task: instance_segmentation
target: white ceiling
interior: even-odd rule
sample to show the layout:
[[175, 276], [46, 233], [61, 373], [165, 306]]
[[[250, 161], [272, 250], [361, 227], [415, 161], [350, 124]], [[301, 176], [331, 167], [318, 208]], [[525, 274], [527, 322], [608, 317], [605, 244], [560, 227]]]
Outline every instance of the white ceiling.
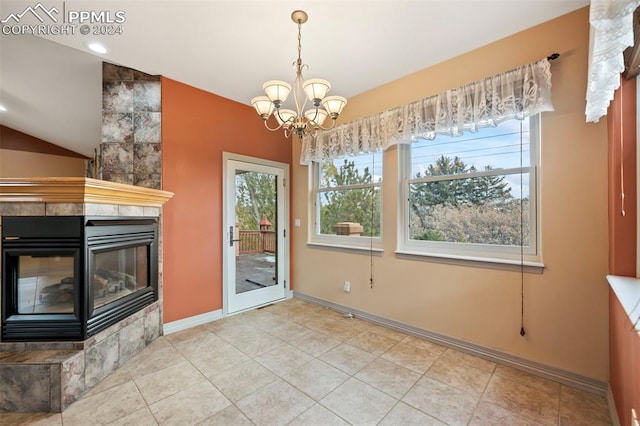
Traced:
[[[159, 74], [248, 105], [251, 98], [260, 94], [262, 82], [272, 79], [292, 81], [294, 77], [292, 63], [296, 58], [297, 28], [289, 16], [294, 9], [305, 9], [310, 19], [302, 28], [302, 60], [310, 66], [304, 76], [327, 78], [333, 85], [331, 93], [350, 97], [586, 5], [589, 0], [532, 0], [318, 1], [174, 1], [152, 0], [124, 1], [42, 1], [43, 5], [67, 10], [124, 11], [126, 20], [122, 25], [123, 34], [102, 36], [82, 35], [54, 35], [39, 37], [16, 35], [0, 35], [0, 101], [9, 111], [0, 113], [0, 123], [88, 156], [100, 144], [101, 122], [101, 60], [116, 63], [151, 74]], [[0, 20], [37, 4], [37, 0], [1, 1]], [[95, 39], [109, 48], [106, 55], [90, 54], [84, 43]]]

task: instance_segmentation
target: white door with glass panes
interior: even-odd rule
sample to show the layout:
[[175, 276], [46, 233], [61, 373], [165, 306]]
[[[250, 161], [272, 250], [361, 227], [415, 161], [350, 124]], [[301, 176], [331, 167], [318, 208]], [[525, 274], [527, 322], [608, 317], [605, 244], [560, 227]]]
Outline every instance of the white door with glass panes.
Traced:
[[234, 313], [267, 304], [285, 298], [288, 269], [288, 255], [286, 247], [287, 200], [285, 184], [289, 165], [225, 153], [224, 163], [225, 167], [224, 222], [223, 235], [225, 312]]

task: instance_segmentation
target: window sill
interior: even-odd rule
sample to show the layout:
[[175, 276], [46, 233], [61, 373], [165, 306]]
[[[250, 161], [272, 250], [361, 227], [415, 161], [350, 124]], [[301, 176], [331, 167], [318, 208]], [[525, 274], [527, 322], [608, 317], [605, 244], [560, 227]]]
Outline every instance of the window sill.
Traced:
[[445, 255], [405, 250], [396, 250], [395, 252], [398, 258], [412, 260], [417, 260], [454, 265], [475, 267], [489, 269], [494, 269], [519, 272], [523, 269], [525, 273], [538, 274], [542, 274], [545, 267], [543, 263], [527, 261], [522, 263], [518, 261], [496, 259], [454, 255]]
[[607, 275], [607, 279], [616, 296], [623, 307], [631, 323], [636, 331], [640, 331], [640, 278], [609, 275]]
[[327, 249], [360, 254], [368, 254], [372, 253], [375, 255], [381, 256], [383, 254], [384, 250], [380, 248], [373, 247], [355, 246], [340, 244], [325, 243], [315, 242], [307, 242], [306, 245], [311, 248]]

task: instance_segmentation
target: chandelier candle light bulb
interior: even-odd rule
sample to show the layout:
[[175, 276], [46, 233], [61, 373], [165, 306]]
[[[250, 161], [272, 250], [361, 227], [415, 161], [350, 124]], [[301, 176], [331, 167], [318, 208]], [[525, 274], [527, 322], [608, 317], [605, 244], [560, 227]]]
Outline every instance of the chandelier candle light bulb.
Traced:
[[[332, 86], [327, 80], [316, 78], [303, 80], [302, 69], [309, 66], [303, 64], [301, 57], [301, 26], [309, 19], [305, 11], [297, 10], [292, 13], [291, 18], [298, 26], [298, 57], [294, 64], [296, 75], [293, 85], [277, 80], [271, 80], [263, 84], [263, 89], [266, 96], [259, 96], [252, 99], [251, 103], [259, 114], [268, 130], [273, 131], [284, 129], [285, 137], [289, 137], [293, 131], [301, 138], [307, 134], [315, 138], [319, 129], [327, 130], [334, 127], [337, 119], [348, 101], [342, 96], [326, 96]], [[292, 91], [296, 110], [288, 109], [281, 109], [284, 103]], [[270, 128], [267, 122], [272, 113], [276, 118], [279, 127]], [[321, 126], [327, 117], [331, 117], [332, 121], [330, 128]], [[303, 112], [308, 100], [312, 103], [313, 108]]]

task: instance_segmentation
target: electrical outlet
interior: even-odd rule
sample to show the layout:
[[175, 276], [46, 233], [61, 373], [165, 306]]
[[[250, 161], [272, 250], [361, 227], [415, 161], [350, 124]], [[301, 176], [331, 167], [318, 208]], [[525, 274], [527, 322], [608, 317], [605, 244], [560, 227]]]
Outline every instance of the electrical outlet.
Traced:
[[350, 293], [350, 283], [349, 281], [345, 281], [344, 284], [344, 292], [349, 293]]

